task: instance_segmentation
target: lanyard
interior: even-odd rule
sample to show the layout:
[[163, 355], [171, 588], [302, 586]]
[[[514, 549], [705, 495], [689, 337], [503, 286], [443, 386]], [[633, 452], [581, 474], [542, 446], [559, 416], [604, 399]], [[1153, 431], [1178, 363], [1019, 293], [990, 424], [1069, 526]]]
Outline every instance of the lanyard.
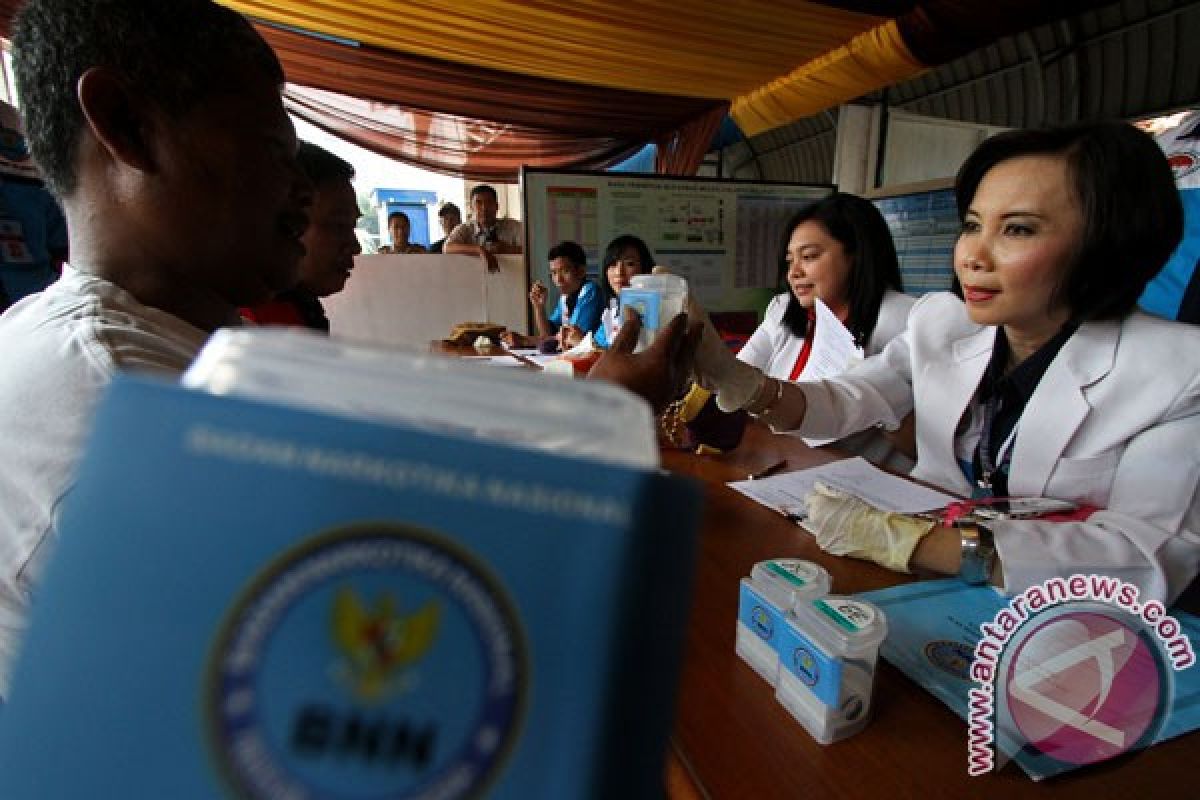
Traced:
[[1005, 475], [1009, 474], [1013, 448], [1019, 424], [1019, 419], [999, 448], [996, 463], [992, 464], [990, 448], [994, 420], [999, 410], [1000, 398], [998, 393], [989, 399], [985, 406], [981, 436], [977, 449], [981, 472], [977, 482], [979, 488], [990, 491], [993, 485], [992, 479], [997, 470], [1001, 470]]

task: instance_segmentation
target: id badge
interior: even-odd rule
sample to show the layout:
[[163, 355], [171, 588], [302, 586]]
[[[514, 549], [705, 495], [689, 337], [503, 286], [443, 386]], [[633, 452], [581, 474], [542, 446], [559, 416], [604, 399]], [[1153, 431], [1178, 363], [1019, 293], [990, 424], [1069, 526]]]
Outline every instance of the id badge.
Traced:
[[974, 516], [985, 519], [1030, 519], [1052, 514], [1059, 514], [1076, 511], [1078, 506], [1071, 501], [1038, 497], [1012, 497], [1008, 498], [997, 498], [986, 504], [977, 505], [973, 510]]

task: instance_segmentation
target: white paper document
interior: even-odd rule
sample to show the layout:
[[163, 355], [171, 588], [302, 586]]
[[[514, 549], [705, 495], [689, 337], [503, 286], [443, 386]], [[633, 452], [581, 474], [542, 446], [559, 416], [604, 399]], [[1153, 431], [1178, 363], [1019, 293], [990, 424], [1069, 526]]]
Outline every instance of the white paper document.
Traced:
[[[821, 299], [815, 298], [816, 325], [812, 346], [808, 360], [798, 379], [802, 380], [817, 380], [836, 377], [865, 358], [863, 350], [855, 345], [853, 335]], [[830, 443], [835, 439], [820, 439], [804, 437], [804, 441], [810, 446], [816, 447]]]
[[816, 323], [814, 338], [809, 358], [799, 377], [800, 380], [816, 380], [833, 377], [839, 375], [864, 358], [863, 350], [855, 345], [853, 335], [822, 300], [816, 297], [815, 304]]
[[481, 363], [494, 366], [517, 367], [527, 367], [526, 364], [511, 355], [506, 354], [504, 355], [487, 355], [465, 356], [461, 358], [466, 361], [474, 363]]
[[544, 368], [546, 364], [561, 357], [559, 353], [547, 354], [542, 352], [536, 348], [511, 348], [507, 351], [513, 355], [522, 357], [532, 362], [538, 366]]
[[548, 363], [561, 359], [558, 354], [546, 354], [541, 352], [525, 356], [531, 361], [544, 369]]
[[925, 487], [882, 470], [860, 457], [853, 457], [817, 467], [777, 475], [764, 479], [730, 482], [729, 486], [763, 505], [787, 516], [802, 519], [805, 514], [805, 499], [818, 481], [849, 494], [856, 496], [873, 506], [886, 511], [913, 513], [942, 508], [958, 498]]

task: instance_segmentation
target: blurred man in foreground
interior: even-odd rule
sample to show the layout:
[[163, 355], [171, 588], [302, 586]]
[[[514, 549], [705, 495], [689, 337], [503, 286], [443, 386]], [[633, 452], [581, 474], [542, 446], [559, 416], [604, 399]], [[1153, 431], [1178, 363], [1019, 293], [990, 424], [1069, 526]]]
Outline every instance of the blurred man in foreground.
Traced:
[[296, 283], [312, 185], [296, 165], [296, 135], [280, 100], [283, 72], [275, 55], [244, 18], [207, 0], [29, 0], [15, 18], [13, 44], [15, 71], [31, 149], [49, 187], [61, 199], [68, 222], [71, 261], [57, 282], [0, 317], [0, 348], [6, 363], [0, 374], [0, 562], [0, 696], [7, 692], [7, 674], [24, 625], [31, 593], [54, 538], [56, 517], [100, 392], [118, 370], [181, 373], [216, 327], [238, 322], [237, 308], [262, 303]]

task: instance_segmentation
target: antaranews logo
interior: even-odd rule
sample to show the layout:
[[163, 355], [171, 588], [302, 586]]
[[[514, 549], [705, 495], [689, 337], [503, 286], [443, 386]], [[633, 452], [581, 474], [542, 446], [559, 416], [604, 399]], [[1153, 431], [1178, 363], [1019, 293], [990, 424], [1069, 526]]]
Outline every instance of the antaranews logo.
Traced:
[[1067, 578], [1053, 578], [1025, 589], [981, 628], [982, 637], [975, 649], [969, 675], [975, 684], [969, 691], [968, 740], [968, 774], [978, 776], [995, 767], [995, 744], [998, 733], [1018, 747], [1030, 748], [1047, 758], [1072, 767], [1090, 764], [1151, 744], [1161, 729], [1173, 700], [1174, 673], [1196, 663], [1192, 646], [1180, 625], [1157, 600], [1140, 604], [1138, 587], [1109, 576], [1074, 575]]

